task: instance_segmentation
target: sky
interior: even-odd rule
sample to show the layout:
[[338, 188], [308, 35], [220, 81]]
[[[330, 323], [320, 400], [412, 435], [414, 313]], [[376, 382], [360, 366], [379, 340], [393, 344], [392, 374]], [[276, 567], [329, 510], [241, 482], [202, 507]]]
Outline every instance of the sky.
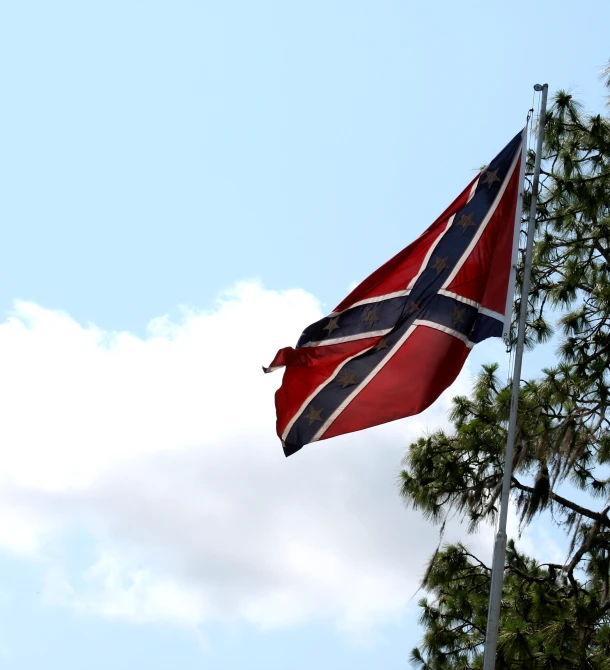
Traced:
[[[423, 415], [315, 445], [286, 460], [274, 432], [273, 394], [282, 377], [261, 372], [279, 347], [294, 344], [303, 327], [330, 311], [353, 285], [418, 236], [522, 126], [537, 82], [571, 90], [591, 110], [602, 111], [605, 99], [597, 74], [610, 57], [607, 47], [610, 6], [601, 0], [575, 4], [561, 1], [440, 2], [312, 0], [308, 3], [182, 0], [0, 0], [0, 436], [0, 666], [8, 670], [195, 669], [218, 670], [405, 669], [409, 651], [420, 639], [415, 593], [439, 530], [401, 504], [395, 481], [407, 445], [427, 431], [446, 426], [451, 396], [466, 392], [481, 363], [497, 360], [505, 373], [507, 358], [499, 340], [478, 344], [456, 383]], [[454, 521], [446, 539], [465, 539], [483, 556], [491, 552], [492, 530], [471, 537]], [[559, 550], [547, 527], [534, 527], [521, 538], [525, 546]], [[524, 363], [530, 373], [551, 353], [546, 352]]]

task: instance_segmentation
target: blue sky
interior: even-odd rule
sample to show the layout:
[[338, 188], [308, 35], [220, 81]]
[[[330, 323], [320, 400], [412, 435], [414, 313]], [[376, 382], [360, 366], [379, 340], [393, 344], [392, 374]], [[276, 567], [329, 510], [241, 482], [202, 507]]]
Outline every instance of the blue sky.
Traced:
[[[447, 397], [422, 418], [335, 441], [331, 448], [284, 459], [273, 434], [272, 393], [279, 380], [259, 374], [278, 346], [293, 343], [304, 325], [339, 302], [348, 288], [416, 237], [521, 127], [537, 81], [572, 89], [591, 110], [604, 106], [598, 71], [607, 61], [608, 3], [533, 2], [237, 2], [110, 0], [0, 0], [0, 217], [1, 401], [6, 412], [0, 436], [6, 454], [0, 475], [0, 663], [10, 670], [106, 668], [273, 670], [402, 668], [419, 635], [416, 610], [409, 601], [437, 532], [400, 506], [392, 482], [407, 441], [444, 421]], [[467, 373], [503, 354], [500, 343], [487, 343], [474, 350]]]

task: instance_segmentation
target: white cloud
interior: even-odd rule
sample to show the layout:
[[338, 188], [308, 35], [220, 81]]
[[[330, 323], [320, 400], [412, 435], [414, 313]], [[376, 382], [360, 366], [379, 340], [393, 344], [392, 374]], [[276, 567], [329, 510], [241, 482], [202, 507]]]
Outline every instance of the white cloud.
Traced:
[[44, 587], [43, 599], [50, 604], [71, 606], [79, 612], [98, 614], [110, 619], [144, 622], [152, 622], [161, 620], [184, 624], [196, 625], [206, 617], [200, 596], [191, 590], [182, 588], [170, 579], [160, 577], [147, 568], [127, 570], [117, 557], [107, 552], [102, 552], [99, 561], [87, 569], [83, 576], [83, 587], [78, 591], [73, 587], [63, 568], [53, 567], [47, 571]]
[[[15, 552], [42, 557], [52, 564], [44, 590], [47, 602], [71, 606], [82, 612], [135, 621], [167, 621], [189, 625], [240, 618], [265, 629], [325, 618], [346, 629], [365, 628], [403, 613], [437, 543], [438, 530], [401, 506], [395, 480], [408, 441], [444, 423], [451, 394], [466, 391], [468, 372], [428, 411], [417, 417], [310, 446], [286, 460], [274, 432], [273, 394], [282, 374], [263, 375], [261, 370], [279, 347], [294, 342], [305, 325], [320, 317], [319, 303], [303, 290], [272, 292], [251, 281], [224, 294], [210, 311], [187, 310], [178, 324], [161, 317], [151, 322], [147, 338], [80, 325], [65, 314], [20, 301], [0, 330], [0, 440], [5, 454], [0, 466], [0, 545]], [[84, 532], [100, 547], [98, 560], [79, 575], [62, 566], [61, 538]]]

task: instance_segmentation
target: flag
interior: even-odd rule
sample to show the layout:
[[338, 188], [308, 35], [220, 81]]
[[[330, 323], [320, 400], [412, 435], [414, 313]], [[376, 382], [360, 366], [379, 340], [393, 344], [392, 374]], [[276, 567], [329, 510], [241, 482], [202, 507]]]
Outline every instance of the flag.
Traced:
[[286, 367], [282, 383], [276, 395], [277, 430], [287, 456], [314, 442], [417, 414], [430, 406], [458, 375], [473, 345], [487, 338], [501, 336], [510, 318], [519, 227], [517, 211], [523, 177], [524, 132], [518, 134], [420, 237], [363, 281], [331, 314], [306, 328], [295, 347], [281, 349], [265, 372]]

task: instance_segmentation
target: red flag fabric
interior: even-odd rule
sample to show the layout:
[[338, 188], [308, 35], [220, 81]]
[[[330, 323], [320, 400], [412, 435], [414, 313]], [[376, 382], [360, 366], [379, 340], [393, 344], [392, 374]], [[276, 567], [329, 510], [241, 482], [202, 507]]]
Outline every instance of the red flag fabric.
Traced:
[[520, 132], [491, 162], [420, 237], [358, 285], [331, 314], [306, 328], [295, 347], [281, 349], [265, 372], [286, 368], [280, 389], [276, 392], [277, 430], [287, 457], [306, 444], [417, 414], [432, 404], [457, 377], [473, 345], [489, 337], [500, 336], [512, 301], [508, 298], [511, 287], [511, 270], [518, 232], [516, 212], [523, 177], [520, 169], [524, 135]]

